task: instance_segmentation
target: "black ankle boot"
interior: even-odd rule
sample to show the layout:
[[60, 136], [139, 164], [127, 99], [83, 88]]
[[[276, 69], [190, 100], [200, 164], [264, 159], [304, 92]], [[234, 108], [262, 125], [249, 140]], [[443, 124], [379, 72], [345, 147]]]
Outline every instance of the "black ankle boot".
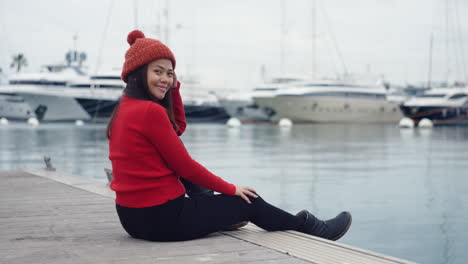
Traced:
[[352, 222], [352, 215], [348, 212], [342, 212], [335, 217], [335, 218], [324, 221], [317, 218], [306, 210], [303, 210], [296, 215], [304, 218], [304, 223], [299, 231], [305, 233], [330, 240], [335, 241], [342, 237], [348, 230]]

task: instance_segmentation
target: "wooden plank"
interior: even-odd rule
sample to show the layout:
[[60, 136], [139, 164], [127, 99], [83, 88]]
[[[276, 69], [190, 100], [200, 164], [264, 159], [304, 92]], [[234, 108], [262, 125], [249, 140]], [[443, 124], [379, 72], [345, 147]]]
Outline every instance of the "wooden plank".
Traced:
[[364, 264], [368, 263], [377, 264], [381, 263], [384, 264], [410, 264], [415, 262], [412, 262], [387, 256], [373, 252], [364, 250], [346, 245], [336, 242], [323, 239], [294, 231], [280, 232], [267, 232], [251, 224], [247, 226], [237, 231], [226, 233], [225, 234], [265, 247], [273, 249], [314, 263], [333, 264], [337, 263], [358, 264]]

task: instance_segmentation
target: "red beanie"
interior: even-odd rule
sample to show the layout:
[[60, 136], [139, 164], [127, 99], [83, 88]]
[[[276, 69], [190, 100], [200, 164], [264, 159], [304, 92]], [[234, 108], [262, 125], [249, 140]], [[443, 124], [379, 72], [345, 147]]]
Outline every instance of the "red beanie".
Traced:
[[130, 32], [127, 38], [127, 41], [131, 46], [127, 51], [125, 55], [125, 60], [121, 76], [122, 80], [127, 84], [127, 75], [138, 68], [155, 60], [163, 58], [171, 60], [174, 70], [176, 65], [176, 61], [174, 55], [168, 47], [158, 40], [153, 39], [149, 38], [145, 38], [145, 35], [140, 30], [135, 30]]

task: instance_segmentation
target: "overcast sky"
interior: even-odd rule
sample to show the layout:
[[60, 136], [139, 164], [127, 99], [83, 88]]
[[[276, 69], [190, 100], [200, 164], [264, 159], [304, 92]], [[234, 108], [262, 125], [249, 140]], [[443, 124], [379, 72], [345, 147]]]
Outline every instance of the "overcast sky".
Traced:
[[[316, 64], [319, 75], [331, 76], [342, 73], [346, 66], [347, 72], [383, 74], [388, 81], [396, 83], [426, 81], [428, 73], [430, 33], [434, 33], [432, 79], [444, 80], [449, 69], [453, 78], [462, 79], [463, 65], [467, 64], [468, 51], [464, 50], [464, 58], [459, 48], [461, 43], [468, 44], [468, 17], [468, 0], [449, 0], [449, 7], [458, 6], [457, 10], [450, 8], [450, 24], [454, 25], [458, 13], [460, 25], [459, 30], [452, 26], [448, 39], [446, 35], [445, 11], [446, 0], [338, 0], [316, 1], [316, 31], [313, 35], [313, 0], [286, 0], [283, 13], [280, 0], [171, 0], [169, 4], [169, 45], [177, 57], [177, 73], [182, 76], [188, 72], [199, 75], [202, 83], [212, 86], [219, 85], [248, 90], [261, 81], [261, 66], [265, 67], [267, 76], [286, 74], [304, 75], [313, 71], [312, 46], [316, 43]], [[157, 30], [159, 23], [164, 27], [163, 9], [166, 1], [130, 0], [44, 0], [40, 1], [12, 0], [0, 0], [0, 67], [6, 75], [12, 74], [13, 70], [9, 68], [13, 54], [24, 53], [29, 63], [26, 72], [38, 71], [41, 65], [64, 61], [65, 53], [74, 47], [73, 35], [78, 35], [77, 49], [87, 53], [89, 70], [94, 72], [100, 56], [99, 70], [103, 71], [122, 66], [124, 54], [128, 46], [126, 39], [128, 33], [137, 25], [148, 37], [159, 38], [167, 41], [164, 32]], [[281, 44], [282, 12], [285, 17], [284, 64], [281, 68]], [[446, 47], [447, 40], [449, 44], [449, 59], [447, 64]], [[135, 20], [135, 9], [138, 16]]]

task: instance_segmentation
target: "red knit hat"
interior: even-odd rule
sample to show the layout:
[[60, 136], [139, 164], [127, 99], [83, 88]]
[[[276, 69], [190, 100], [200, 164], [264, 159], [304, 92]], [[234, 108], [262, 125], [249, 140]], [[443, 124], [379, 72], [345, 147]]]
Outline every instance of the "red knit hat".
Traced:
[[168, 47], [158, 40], [149, 38], [145, 38], [144, 33], [138, 30], [134, 30], [128, 34], [127, 41], [131, 46], [127, 51], [125, 55], [125, 60], [121, 76], [122, 80], [127, 84], [127, 75], [141, 66], [149, 63], [157, 59], [165, 58], [171, 60], [174, 70], [176, 65], [176, 61], [174, 55]]

